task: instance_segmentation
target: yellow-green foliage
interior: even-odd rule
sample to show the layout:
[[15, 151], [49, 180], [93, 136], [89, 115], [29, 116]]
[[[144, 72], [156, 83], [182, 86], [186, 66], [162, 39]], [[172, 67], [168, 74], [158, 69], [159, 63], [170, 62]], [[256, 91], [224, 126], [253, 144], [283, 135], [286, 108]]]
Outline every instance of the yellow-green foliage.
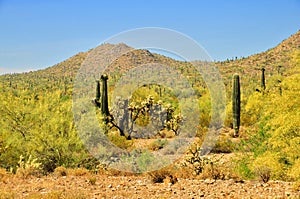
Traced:
[[115, 146], [120, 148], [123, 149], [130, 149], [133, 145], [133, 141], [131, 140], [127, 140], [126, 137], [122, 136], [119, 135], [119, 132], [112, 132], [108, 134], [108, 138]]
[[259, 156], [251, 163], [251, 167], [250, 168], [258, 175], [260, 175], [268, 170], [270, 171], [270, 176], [275, 179], [281, 179], [285, 176], [284, 175], [285, 164], [280, 162], [280, 155], [272, 152], [270, 151], [268, 151], [263, 154]]
[[36, 158], [34, 160], [31, 155], [29, 156], [27, 160], [21, 155], [19, 160], [17, 169], [16, 174], [21, 177], [26, 178], [30, 176], [35, 176], [40, 174], [41, 165]]
[[[292, 74], [286, 77], [282, 77], [282, 82], [278, 84], [274, 81], [270, 81], [266, 88], [269, 88], [266, 93], [254, 93], [249, 99], [246, 108], [247, 113], [251, 121], [254, 123], [260, 124], [260, 130], [257, 132], [253, 132], [253, 137], [246, 142], [247, 150], [253, 152], [254, 161], [249, 161], [249, 168], [254, 172], [260, 168], [267, 167], [271, 170], [271, 177], [275, 179], [287, 179], [285, 178], [299, 179], [299, 172], [300, 130], [300, 99], [299, 95], [300, 91], [300, 50], [293, 52], [292, 64], [294, 65], [292, 71], [287, 71], [285, 72]], [[282, 88], [282, 93], [278, 92], [279, 85]], [[278, 77], [270, 77], [271, 80]], [[298, 68], [297, 72], [294, 71]]]
[[[294, 180], [298, 180], [300, 183], [300, 158], [298, 158], [294, 163], [291, 169], [290, 169], [288, 174], [290, 178]], [[300, 189], [300, 186], [299, 187]]]
[[[0, 167], [8, 169], [12, 168], [15, 170], [18, 164], [19, 158], [22, 154], [26, 157], [32, 156], [33, 159], [38, 158], [44, 172], [53, 171], [58, 165], [74, 166], [81, 162], [87, 155], [81, 142], [75, 130], [72, 111], [72, 103], [70, 94], [64, 94], [60, 88], [55, 87], [55, 82], [50, 82], [44, 83], [41, 77], [41, 84], [34, 88], [26, 87], [24, 81], [30, 81], [14, 76], [13, 85], [17, 85], [17, 88], [12, 88], [7, 85], [2, 87], [0, 97], [0, 124], [1, 128], [0, 135], [0, 148], [1, 152], [0, 159]], [[54, 88], [43, 91], [42, 85]], [[36, 77], [32, 82], [40, 80]]]

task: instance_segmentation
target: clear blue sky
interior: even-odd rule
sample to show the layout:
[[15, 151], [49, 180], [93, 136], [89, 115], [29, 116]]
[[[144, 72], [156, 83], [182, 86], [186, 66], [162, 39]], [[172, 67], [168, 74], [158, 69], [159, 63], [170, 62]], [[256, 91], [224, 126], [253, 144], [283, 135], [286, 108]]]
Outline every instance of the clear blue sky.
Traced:
[[300, 0], [183, 0], [179, 1], [173, 0], [0, 0], [0, 73], [45, 68], [53, 65], [81, 51], [87, 51], [113, 35], [133, 28], [150, 27], [160, 27], [172, 29], [186, 34], [203, 46], [214, 60], [224, 60], [228, 58], [245, 56], [264, 51], [275, 46], [284, 39], [297, 32], [300, 28]]

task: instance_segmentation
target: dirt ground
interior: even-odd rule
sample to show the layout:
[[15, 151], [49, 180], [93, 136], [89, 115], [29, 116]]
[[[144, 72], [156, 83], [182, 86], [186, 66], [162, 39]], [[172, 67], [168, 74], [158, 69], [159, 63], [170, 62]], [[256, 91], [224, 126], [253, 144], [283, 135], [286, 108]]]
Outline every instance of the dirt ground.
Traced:
[[19, 178], [15, 176], [10, 176], [5, 178], [0, 181], [0, 198], [300, 198], [300, 192], [295, 191], [292, 187], [292, 183], [288, 182], [274, 181], [270, 181], [267, 183], [262, 183], [258, 181], [244, 181], [236, 182], [232, 179], [226, 180], [202, 180], [180, 179], [173, 185], [167, 178], [163, 183], [152, 183], [150, 176], [122, 176], [94, 175], [89, 174], [81, 176], [55, 176], [31, 177], [27, 179]]

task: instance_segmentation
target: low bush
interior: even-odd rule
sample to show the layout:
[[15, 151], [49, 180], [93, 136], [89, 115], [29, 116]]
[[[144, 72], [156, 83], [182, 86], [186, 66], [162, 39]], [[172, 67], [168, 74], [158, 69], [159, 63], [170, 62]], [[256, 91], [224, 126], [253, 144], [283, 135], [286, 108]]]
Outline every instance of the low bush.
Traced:
[[[149, 177], [150, 176], [152, 182], [155, 183], [162, 183], [168, 178], [172, 179], [174, 178], [170, 171], [166, 169], [162, 169], [155, 171], [148, 173]], [[175, 183], [170, 182], [173, 184]]]
[[94, 176], [90, 176], [92, 177], [89, 177], [88, 181], [90, 185], [95, 185], [97, 180], [98, 179]]
[[300, 191], [300, 180], [299, 180], [295, 182], [294, 181], [293, 188], [294, 190], [299, 191]]
[[272, 173], [270, 168], [266, 166], [258, 166], [260, 167], [256, 167], [255, 170], [256, 175], [260, 177], [261, 180], [265, 183], [266, 183], [270, 180], [271, 176], [271, 172]]
[[158, 139], [156, 140], [150, 144], [149, 149], [153, 151], [156, 151], [163, 148], [168, 142], [166, 139], [160, 140], [162, 139]]
[[37, 159], [33, 159], [31, 155], [30, 155], [27, 161], [24, 160], [26, 159], [22, 156], [20, 156], [20, 160], [19, 160], [17, 169], [16, 174], [18, 176], [23, 178], [27, 178], [31, 176], [40, 176], [41, 174], [41, 163], [37, 162]]
[[61, 166], [59, 167], [57, 167], [54, 171], [54, 175], [59, 176], [67, 176], [68, 172], [67, 174], [67, 169], [65, 167]]
[[74, 169], [67, 169], [67, 173], [68, 175], [77, 176], [84, 176], [90, 174], [90, 171], [84, 168], [76, 168]]
[[108, 139], [116, 146], [122, 149], [129, 150], [133, 145], [133, 141], [131, 140], [127, 140], [126, 137], [122, 136], [119, 135], [118, 132], [115, 132], [108, 134]]
[[220, 138], [216, 143], [214, 147], [211, 152], [214, 153], [229, 153], [233, 152], [235, 148], [235, 144], [228, 138], [221, 138], [220, 136]]

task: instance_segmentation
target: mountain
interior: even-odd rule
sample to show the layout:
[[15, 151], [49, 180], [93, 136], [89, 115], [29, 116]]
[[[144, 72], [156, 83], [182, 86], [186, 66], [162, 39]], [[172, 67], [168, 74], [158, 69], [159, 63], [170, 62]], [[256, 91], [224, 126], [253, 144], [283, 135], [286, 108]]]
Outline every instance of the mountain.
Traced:
[[[239, 74], [252, 77], [258, 75], [260, 67], [265, 67], [267, 76], [268, 75], [276, 74], [278, 71], [282, 73], [293, 67], [290, 62], [291, 60], [291, 53], [296, 49], [300, 49], [300, 30], [298, 32], [282, 42], [275, 47], [264, 52], [244, 58], [233, 60], [229, 60], [221, 62], [215, 62], [216, 65], [225, 79], [234, 73], [239, 73]], [[161, 63], [174, 66], [178, 68], [191, 67], [189, 63], [177, 61], [159, 54], [149, 52], [148, 50], [136, 50], [132, 49], [127, 55], [123, 55], [114, 61], [111, 67], [116, 69], [121, 72], [140, 64], [152, 62], [155, 63]], [[33, 72], [33, 74], [44, 76], [67, 77], [72, 77], [74, 78], [78, 70], [85, 59], [93, 49], [87, 52], [81, 52], [60, 63], [46, 69]], [[105, 51], [110, 47], [112, 47], [112, 44], [104, 44], [100, 47]], [[123, 44], [118, 44], [118, 48], [131, 48]], [[28, 75], [28, 72], [22, 75]]]
[[[259, 86], [260, 76], [260, 70], [263, 66], [266, 70], [266, 77], [281, 74], [282, 77], [290, 75], [290, 69], [295, 66], [291, 62], [292, 53], [296, 50], [300, 48], [300, 30], [298, 32], [282, 42], [275, 47], [264, 52], [244, 58], [219, 62], [214, 63], [219, 70], [223, 78], [225, 85], [230, 86], [233, 73], [239, 73], [242, 79], [241, 83], [246, 93], [250, 94], [254, 90]], [[67, 90], [71, 93], [74, 79], [82, 64], [88, 56], [92, 56], [91, 53], [94, 52], [94, 48], [86, 52], [81, 52], [51, 67], [41, 70], [19, 74], [9, 74], [0, 76], [0, 80], [4, 87], [9, 86], [9, 85], [15, 88], [24, 89], [30, 87], [36, 91], [40, 90], [61, 88], [62, 89]], [[195, 86], [195, 84], [205, 86], [200, 75], [195, 69], [191, 63], [174, 60], [174, 59], [142, 49], [133, 49], [125, 44], [119, 44], [115, 45], [109, 44], [103, 44], [96, 48], [102, 50], [99, 52], [106, 52], [110, 49], [114, 49], [115, 53], [125, 50], [130, 52], [119, 57], [111, 64], [109, 73], [113, 70], [118, 73], [123, 73], [133, 67], [146, 63], [159, 63], [171, 66], [187, 77], [192, 85]]]
[[[200, 122], [196, 129], [198, 137], [202, 140], [211, 121], [211, 104], [210, 93], [192, 63], [179, 61], [142, 49], [134, 49], [124, 44], [103, 44], [87, 52], [81, 52], [60, 63], [43, 70], [19, 74], [0, 75], [0, 167], [8, 169], [12, 168], [16, 169], [22, 156], [37, 158], [42, 163], [44, 172], [51, 172], [58, 166], [77, 167], [78, 165], [88, 167], [92, 165], [88, 160], [92, 160], [79, 138], [75, 126], [72, 108], [72, 98], [74, 81], [81, 66], [90, 58], [95, 58], [99, 55], [108, 59], [116, 57], [121, 52], [130, 51], [118, 57], [113, 61], [106, 71], [110, 75], [108, 87], [110, 92], [120, 76], [118, 74], [125, 73], [134, 67], [149, 62], [167, 65], [178, 71], [186, 77], [193, 87], [198, 99]], [[300, 32], [298, 32], [277, 46], [264, 52], [240, 59], [213, 63], [199, 62], [208, 66], [215, 64], [223, 77], [229, 99], [231, 91], [231, 80], [234, 73], [238, 73], [241, 78], [242, 97], [241, 102], [241, 135], [239, 139], [252, 139], [245, 148], [254, 154], [263, 155], [256, 163], [271, 161], [280, 168], [290, 168], [294, 165], [295, 171], [299, 171], [300, 164], [299, 157], [299, 138], [300, 126], [299, 115], [300, 105], [298, 96], [300, 91], [299, 85], [300, 77], [299, 71], [300, 55]], [[159, 99], [165, 97], [165, 104], [171, 104], [177, 100], [175, 95], [168, 89], [150, 85], [142, 87], [137, 95], [136, 99], [141, 96], [146, 98], [150, 94]], [[229, 133], [224, 133], [224, 139], [217, 143], [217, 151], [231, 151], [233, 143]], [[228, 99], [224, 131], [230, 132], [232, 120], [231, 103]], [[260, 90], [260, 71], [263, 66], [266, 70], [266, 90]], [[246, 174], [254, 172], [250, 164], [254, 162], [248, 157], [247, 162], [242, 161]], [[124, 137], [113, 138], [122, 146], [131, 146]], [[91, 92], [95, 91], [96, 83], [91, 82], [82, 86]], [[99, 63], [91, 61], [89, 70], [93, 70]], [[88, 103], [94, 100], [89, 98], [86, 102]], [[283, 152], [277, 147], [284, 148]], [[166, 79], [173, 80], [166, 75]], [[94, 129], [87, 129], [92, 133]], [[185, 100], [189, 97], [187, 92]], [[91, 121], [87, 117], [87, 122]]]

